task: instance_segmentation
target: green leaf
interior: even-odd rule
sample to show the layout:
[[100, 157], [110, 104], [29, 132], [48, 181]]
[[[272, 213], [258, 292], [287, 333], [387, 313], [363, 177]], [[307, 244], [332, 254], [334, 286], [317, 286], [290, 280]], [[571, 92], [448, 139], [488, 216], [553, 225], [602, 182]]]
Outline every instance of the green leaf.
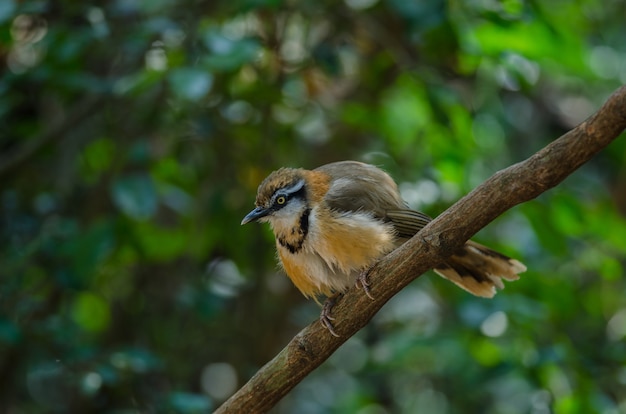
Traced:
[[405, 152], [410, 146], [415, 144], [417, 139], [432, 117], [432, 111], [424, 89], [424, 85], [409, 76], [404, 76], [399, 78], [396, 84], [385, 93], [381, 107], [381, 125], [383, 134], [387, 136], [391, 146], [399, 154]]
[[114, 204], [123, 212], [127, 215], [138, 220], [145, 220], [151, 217], [155, 214], [157, 207], [157, 193], [152, 179], [146, 174], [135, 174], [118, 178], [112, 185], [111, 191]]
[[581, 210], [580, 202], [573, 198], [565, 195], [561, 195], [559, 196], [555, 196], [551, 203], [550, 215], [556, 229], [565, 235], [572, 236], [580, 236], [586, 229], [586, 222], [584, 214]]
[[111, 317], [108, 303], [101, 297], [90, 292], [84, 292], [77, 295], [73, 303], [71, 312], [72, 318], [83, 330], [91, 332], [100, 332], [104, 330], [109, 326]]
[[155, 260], [166, 261], [170, 260], [183, 253], [188, 246], [189, 234], [181, 228], [167, 229], [161, 228], [150, 222], [145, 222], [136, 224], [136, 235], [143, 252], [146, 256]]
[[92, 183], [96, 181], [111, 165], [114, 158], [115, 146], [113, 140], [106, 138], [100, 138], [89, 143], [83, 151], [80, 159], [82, 170], [82, 175], [85, 181]]
[[622, 266], [620, 262], [616, 259], [610, 256], [598, 253], [598, 270], [600, 274], [605, 280], [610, 281], [616, 281], [623, 277], [624, 271]]
[[473, 357], [483, 366], [494, 366], [501, 362], [502, 358], [502, 354], [500, 349], [492, 340], [485, 338], [481, 338], [471, 342], [469, 350]]

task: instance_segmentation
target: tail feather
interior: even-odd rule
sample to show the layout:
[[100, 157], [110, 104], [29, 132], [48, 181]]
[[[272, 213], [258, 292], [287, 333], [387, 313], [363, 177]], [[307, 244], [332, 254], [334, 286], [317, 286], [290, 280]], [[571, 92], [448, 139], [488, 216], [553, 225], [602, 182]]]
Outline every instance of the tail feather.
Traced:
[[496, 288], [503, 289], [504, 285], [503, 280], [511, 281], [519, 279], [519, 273], [526, 271], [526, 266], [518, 261], [472, 241], [468, 241], [462, 250], [448, 259], [446, 263], [438, 266], [434, 269], [437, 274], [451, 281], [468, 292], [478, 296], [492, 298], [496, 292]]

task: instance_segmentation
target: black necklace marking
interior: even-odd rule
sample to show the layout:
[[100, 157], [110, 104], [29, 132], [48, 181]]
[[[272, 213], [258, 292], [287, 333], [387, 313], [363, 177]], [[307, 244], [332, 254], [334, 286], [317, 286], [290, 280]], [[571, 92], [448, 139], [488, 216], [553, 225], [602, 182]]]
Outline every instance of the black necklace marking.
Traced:
[[291, 235], [294, 240], [287, 241], [286, 237], [283, 235], [278, 236], [278, 240], [279, 244], [287, 249], [291, 254], [295, 254], [299, 252], [302, 248], [305, 240], [308, 233], [309, 227], [309, 216], [312, 209], [308, 208], [301, 214], [299, 222], [299, 227], [291, 229]]

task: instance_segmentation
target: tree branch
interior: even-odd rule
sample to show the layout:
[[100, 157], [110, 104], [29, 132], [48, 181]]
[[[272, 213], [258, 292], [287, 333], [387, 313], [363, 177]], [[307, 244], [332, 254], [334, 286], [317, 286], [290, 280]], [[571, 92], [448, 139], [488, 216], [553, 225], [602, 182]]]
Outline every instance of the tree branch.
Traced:
[[316, 321], [299, 332], [280, 353], [263, 367], [237, 392], [218, 409], [215, 413], [251, 413], [266, 412], [306, 376], [323, 362], [343, 343], [368, 323], [377, 311], [393, 296], [409, 283], [428, 270], [442, 262], [477, 232], [511, 207], [532, 199], [559, 183], [606, 146], [626, 128], [626, 85], [613, 93], [599, 111], [582, 123], [526, 160], [498, 172], [431, 222], [410, 240], [377, 263], [370, 271], [371, 292], [375, 299], [371, 300], [361, 291], [350, 290], [333, 309], [335, 331], [341, 336], [335, 338]]

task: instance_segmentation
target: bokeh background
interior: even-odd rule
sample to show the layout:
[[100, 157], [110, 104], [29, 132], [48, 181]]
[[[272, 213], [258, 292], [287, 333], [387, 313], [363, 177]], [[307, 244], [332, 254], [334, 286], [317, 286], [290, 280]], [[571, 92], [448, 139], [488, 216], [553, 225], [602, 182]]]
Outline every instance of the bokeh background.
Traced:
[[[109, 413], [194, 413], [214, 410], [320, 312], [316, 304], [303, 298], [276, 266], [271, 232], [262, 225], [239, 226], [241, 218], [252, 208], [257, 184], [271, 171], [281, 166], [315, 167], [327, 162], [351, 158], [378, 164], [395, 177], [408, 204], [435, 216], [499, 169], [526, 158], [594, 112], [614, 89], [626, 82], [626, 6], [622, 0], [429, 0], [211, 0], [131, 0], [101, 1], [3, 0], [0, 5], [0, 411], [4, 413], [94, 412]], [[558, 187], [504, 215], [478, 234], [475, 239], [524, 261], [530, 270], [491, 300], [474, 298], [430, 272], [399, 293], [361, 333], [351, 339], [272, 411], [276, 413], [626, 413], [626, 140], [623, 136]]]

